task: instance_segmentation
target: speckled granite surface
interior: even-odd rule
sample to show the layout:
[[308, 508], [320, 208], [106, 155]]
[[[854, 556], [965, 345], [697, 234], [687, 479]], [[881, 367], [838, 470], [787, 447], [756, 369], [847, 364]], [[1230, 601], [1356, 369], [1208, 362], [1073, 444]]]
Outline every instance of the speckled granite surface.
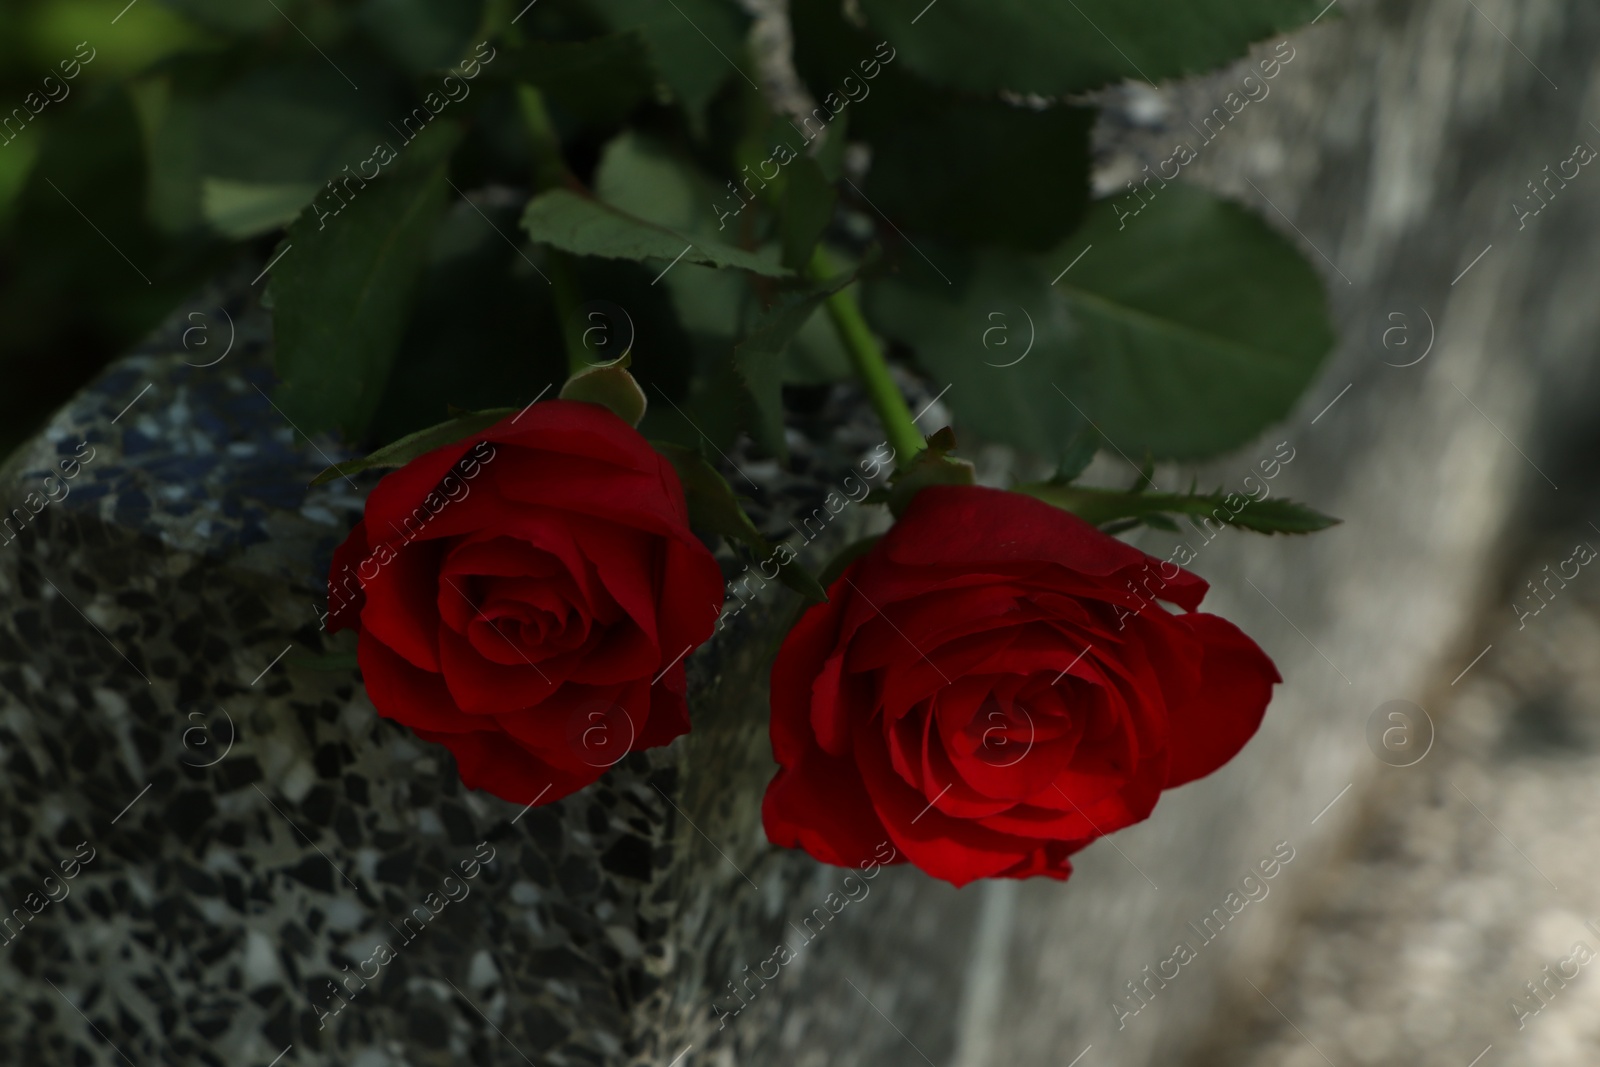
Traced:
[[[183, 312], [151, 341], [107, 370], [0, 472], [5, 505], [24, 509], [0, 550], [0, 870], [0, 901], [15, 911], [0, 949], [0, 1063], [343, 1064], [665, 1064], [693, 1044], [701, 1055], [751, 1055], [777, 1031], [751, 1022], [719, 1029], [711, 1001], [746, 964], [769, 956], [787, 906], [833, 872], [761, 839], [757, 801], [771, 769], [765, 729], [765, 664], [796, 600], [776, 586], [758, 593], [689, 664], [695, 733], [667, 748], [629, 756], [590, 789], [530, 811], [461, 788], [450, 754], [375, 716], [354, 672], [306, 662], [352, 646], [328, 640], [317, 624], [327, 557], [359, 514], [362, 493], [344, 481], [306, 489], [333, 443], [308, 444], [271, 405], [266, 318], [244, 298], [221, 298], [239, 331], [231, 354], [215, 367], [182, 346]], [[876, 442], [869, 414], [841, 392], [791, 430], [799, 475], [734, 456], [759, 482], [756, 519], [775, 534], [813, 507]], [[812, 547], [830, 551], [867, 518], [852, 506]], [[81, 460], [62, 483], [59, 462]]]

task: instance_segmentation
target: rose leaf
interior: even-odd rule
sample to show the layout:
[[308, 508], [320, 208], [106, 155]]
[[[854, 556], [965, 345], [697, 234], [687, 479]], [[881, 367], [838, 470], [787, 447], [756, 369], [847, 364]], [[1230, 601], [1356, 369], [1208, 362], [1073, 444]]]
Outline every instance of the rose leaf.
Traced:
[[441, 122], [401, 149], [393, 172], [351, 192], [349, 201], [320, 196], [301, 214], [274, 255], [269, 294], [276, 340], [275, 367], [282, 382], [276, 401], [303, 432], [340, 428], [348, 438], [362, 435], [378, 408], [407, 322], [411, 298], [425, 268], [435, 228], [447, 205], [446, 173], [449, 156], [459, 137], [459, 128]]
[[380, 448], [366, 456], [329, 467], [318, 474], [310, 484], [314, 486], [324, 484], [337, 478], [369, 469], [401, 467], [420, 456], [484, 430], [519, 410], [515, 408], [502, 408], [467, 413], [408, 435]]
[[734, 267], [778, 278], [790, 272], [770, 257], [742, 250], [704, 237], [692, 239], [672, 229], [651, 223], [597, 200], [586, 198], [566, 189], [553, 189], [535, 198], [527, 205], [522, 226], [533, 240], [574, 254], [640, 261], [659, 261], [665, 273], [677, 260], [714, 267]]

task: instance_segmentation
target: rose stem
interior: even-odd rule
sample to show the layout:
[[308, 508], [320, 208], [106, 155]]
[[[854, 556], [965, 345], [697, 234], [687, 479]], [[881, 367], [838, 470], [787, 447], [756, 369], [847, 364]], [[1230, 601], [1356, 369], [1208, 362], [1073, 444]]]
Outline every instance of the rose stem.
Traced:
[[[831, 294], [825, 302], [832, 323], [850, 358], [859, 380], [884, 428], [901, 466], [925, 448], [925, 441], [891, 375], [883, 352], [865, 320], [853, 293], [848, 287]], [[814, 253], [808, 270], [812, 279], [821, 282], [828, 280], [834, 273], [825, 251], [819, 243]]]
[[[530, 84], [518, 87], [520, 109], [532, 143], [534, 164], [533, 183], [535, 196], [549, 190], [573, 185], [563, 157], [559, 139], [541, 93]], [[552, 289], [552, 297], [561, 327], [570, 374], [594, 365], [582, 341], [582, 324], [578, 317], [579, 294], [574, 279], [570, 258], [560, 251], [549, 249], [546, 256], [546, 267]]]

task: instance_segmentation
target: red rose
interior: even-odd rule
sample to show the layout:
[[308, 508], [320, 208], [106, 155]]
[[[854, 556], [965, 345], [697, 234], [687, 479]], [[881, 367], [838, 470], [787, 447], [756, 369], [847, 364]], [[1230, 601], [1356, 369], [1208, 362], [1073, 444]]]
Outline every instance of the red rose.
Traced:
[[453, 751], [463, 783], [517, 803], [551, 802], [591, 783], [628, 751], [665, 744], [688, 729], [684, 655], [711, 635], [723, 600], [723, 575], [711, 554], [689, 529], [683, 491], [673, 467], [633, 429], [605, 407], [559, 399], [535, 405], [481, 432], [422, 456], [381, 480], [367, 500], [363, 519], [335, 554], [330, 579], [329, 630], [358, 629], [358, 662], [376, 710]]
[[[1279, 673], [1250, 638], [1218, 616], [1194, 612], [1208, 587], [1203, 580], [1108, 536], [1075, 516], [1020, 494], [969, 486], [924, 488], [880, 544], [850, 567], [788, 635], [773, 666], [771, 736], [779, 772], [767, 790], [762, 811], [769, 840], [841, 866], [867, 863], [886, 840], [919, 869], [960, 886], [978, 877], [1070, 876], [1069, 855], [1098, 837], [1147, 818], [1162, 791], [1208, 774], [1236, 754], [1257, 729]], [[1171, 614], [1155, 598], [1185, 609]]]

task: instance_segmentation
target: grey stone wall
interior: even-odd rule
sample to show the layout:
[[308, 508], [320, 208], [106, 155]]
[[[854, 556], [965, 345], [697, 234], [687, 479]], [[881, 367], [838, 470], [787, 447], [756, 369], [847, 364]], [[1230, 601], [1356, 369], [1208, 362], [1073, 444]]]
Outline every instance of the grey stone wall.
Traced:
[[[760, 594], [690, 661], [693, 733], [665, 749], [629, 757], [592, 789], [529, 812], [459, 787], [449, 756], [375, 716], [353, 674], [312, 660], [345, 649], [317, 630], [321, 571], [372, 479], [304, 489], [334, 446], [300, 438], [268, 401], [267, 327], [242, 278], [182, 310], [234, 316], [238, 347], [215, 368], [183, 349], [184, 317], [106, 372], [0, 471], [0, 500], [14, 507], [84, 441], [94, 450], [65, 499], [45, 506], [0, 553], [0, 900], [15, 909], [79, 857], [66, 897], [42, 907], [0, 951], [0, 1061], [9, 1063], [594, 1064], [956, 1065], [1232, 1062], [1219, 1028], [1245, 1017], [1274, 1044], [1259, 1062], [1304, 1055], [1273, 1020], [1309, 1009], [1272, 965], [1341, 856], [1386, 774], [1365, 733], [1374, 708], [1396, 698], [1434, 708], [1459, 672], [1507, 670], [1479, 625], [1505, 545], [1537, 494], [1571, 491], [1547, 455], [1592, 398], [1596, 199], [1579, 184], [1521, 230], [1507, 204], [1545, 164], [1566, 158], [1595, 114], [1592, 52], [1600, 15], [1572, 0], [1422, 0], [1390, 5], [1344, 1], [1294, 40], [1296, 59], [1202, 154], [1190, 177], [1261, 208], [1323, 265], [1344, 343], [1296, 415], [1257, 444], [1201, 473], [1233, 483], [1286, 440], [1296, 455], [1274, 488], [1345, 518], [1345, 525], [1307, 540], [1218, 539], [1194, 564], [1215, 585], [1207, 607], [1237, 620], [1275, 657], [1286, 678], [1261, 733], [1235, 764], [1162, 800], [1154, 819], [1081, 852], [1072, 881], [951, 887], [893, 868], [813, 936], [798, 929], [843, 874], [764, 843], [758, 801], [769, 774], [764, 670], [795, 601], [775, 587]], [[757, 519], [777, 534], [878, 441], [870, 417], [844, 388], [790, 429], [802, 466], [791, 475], [736, 454], [758, 485]], [[1233, 70], [1150, 94], [1125, 89], [1104, 131], [1100, 176], [1107, 189], [1158, 158], [1233, 86]], [[1269, 890], [1204, 945], [1190, 931], [1281, 841], [1295, 851]], [[1198, 956], [1120, 1027], [1116, 1000], [1185, 938]], [[328, 987], [387, 940], [394, 957], [333, 1016]], [[401, 921], [454, 871], [472, 890], [408, 938]], [[765, 987], [741, 984], [781, 939], [802, 951]], [[811, 548], [820, 559], [869, 520], [852, 508]], [[986, 477], [1004, 479], [1007, 457], [987, 453]], [[1152, 533], [1140, 545], [1163, 554], [1171, 539]]]

